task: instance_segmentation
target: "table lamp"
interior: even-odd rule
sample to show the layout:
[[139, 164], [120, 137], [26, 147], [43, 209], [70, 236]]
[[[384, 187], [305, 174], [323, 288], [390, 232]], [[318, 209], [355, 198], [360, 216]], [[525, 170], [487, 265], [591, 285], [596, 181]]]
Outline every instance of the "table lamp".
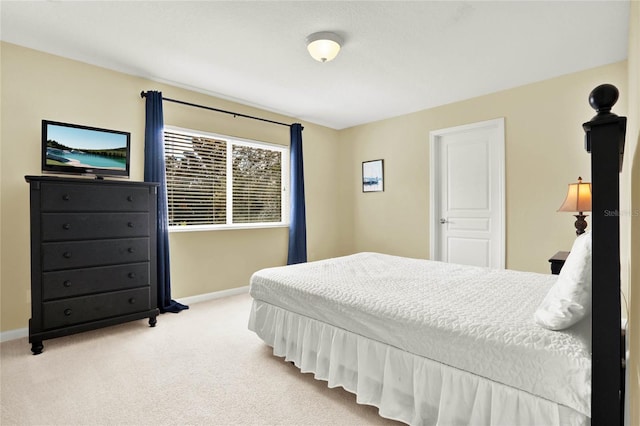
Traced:
[[580, 235], [584, 233], [587, 226], [586, 217], [582, 212], [591, 211], [592, 206], [591, 189], [591, 183], [587, 182], [582, 182], [582, 178], [580, 176], [577, 183], [572, 183], [568, 185], [568, 189], [566, 197], [563, 203], [558, 210], [564, 212], [577, 212], [578, 214], [574, 215], [577, 220], [575, 221], [576, 235]]

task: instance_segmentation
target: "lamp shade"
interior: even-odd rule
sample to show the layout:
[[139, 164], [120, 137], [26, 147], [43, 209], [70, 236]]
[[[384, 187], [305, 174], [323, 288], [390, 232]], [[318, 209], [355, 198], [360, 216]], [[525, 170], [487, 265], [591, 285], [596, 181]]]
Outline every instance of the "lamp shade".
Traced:
[[321, 62], [325, 62], [333, 60], [339, 52], [343, 40], [336, 34], [331, 32], [317, 32], [307, 37], [307, 48], [311, 56], [316, 60]]
[[566, 197], [563, 203], [558, 210], [564, 212], [580, 212], [591, 211], [592, 207], [591, 188], [591, 183], [583, 183], [580, 176], [577, 183], [568, 184], [568, 189]]

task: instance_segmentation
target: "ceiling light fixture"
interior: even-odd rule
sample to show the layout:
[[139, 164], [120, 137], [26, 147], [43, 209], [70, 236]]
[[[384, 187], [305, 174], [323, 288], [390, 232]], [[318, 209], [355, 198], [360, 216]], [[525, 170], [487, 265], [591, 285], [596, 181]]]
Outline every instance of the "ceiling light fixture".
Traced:
[[343, 42], [340, 36], [334, 33], [324, 31], [326, 32], [319, 32], [309, 35], [306, 40], [307, 42], [307, 48], [311, 56], [316, 60], [322, 62], [327, 62], [333, 60], [337, 55]]

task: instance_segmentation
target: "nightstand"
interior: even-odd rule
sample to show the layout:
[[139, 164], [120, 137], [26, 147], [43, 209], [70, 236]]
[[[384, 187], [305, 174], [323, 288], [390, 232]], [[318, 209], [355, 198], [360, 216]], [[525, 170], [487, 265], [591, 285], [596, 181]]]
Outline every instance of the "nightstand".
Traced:
[[548, 261], [550, 262], [551, 266], [551, 274], [559, 274], [570, 252], [564, 251], [559, 251], [551, 257]]

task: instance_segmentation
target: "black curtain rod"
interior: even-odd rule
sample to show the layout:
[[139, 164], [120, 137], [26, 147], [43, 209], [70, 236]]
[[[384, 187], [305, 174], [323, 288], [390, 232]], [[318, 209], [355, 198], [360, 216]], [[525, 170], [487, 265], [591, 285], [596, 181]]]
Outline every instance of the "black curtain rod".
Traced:
[[[227, 114], [232, 115], [235, 117], [240, 117], [247, 118], [270, 123], [284, 126], [291, 127], [291, 124], [284, 123], [267, 119], [234, 112], [211, 107], [201, 105], [178, 100], [169, 98], [163, 96], [162, 100], [199, 108], [205, 109], [213, 111]], [[140, 95], [142, 99], [146, 97], [146, 92], [141, 91]]]

